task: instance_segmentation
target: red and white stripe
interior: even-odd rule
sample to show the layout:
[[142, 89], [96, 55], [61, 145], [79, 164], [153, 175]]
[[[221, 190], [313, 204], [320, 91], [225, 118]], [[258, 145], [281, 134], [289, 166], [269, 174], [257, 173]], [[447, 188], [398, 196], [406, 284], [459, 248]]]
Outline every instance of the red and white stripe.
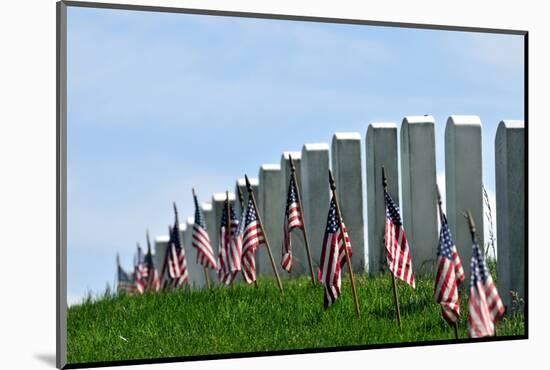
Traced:
[[435, 282], [435, 299], [441, 306], [442, 314], [446, 321], [452, 324], [458, 321], [460, 311], [457, 278], [455, 264], [450, 260], [443, 256], [439, 256], [438, 265]]
[[188, 283], [188, 273], [186, 265], [186, 261], [185, 252], [183, 247], [177, 248], [174, 243], [170, 243], [170, 246], [168, 252], [168, 271], [173, 287], [178, 288]]
[[242, 272], [246, 282], [250, 284], [256, 281], [255, 251], [260, 244], [265, 243], [265, 237], [262, 229], [258, 221], [256, 220], [246, 225], [243, 236]]
[[407, 240], [405, 231], [402, 225], [395, 225], [390, 218], [386, 216], [385, 229], [385, 246], [387, 254], [387, 260], [390, 271], [397, 277], [408, 284], [413, 288], [415, 288], [415, 281], [411, 262], [410, 249]]
[[197, 263], [203, 266], [208, 268], [217, 269], [217, 264], [208, 234], [200, 225], [194, 223], [192, 234], [192, 245], [197, 251]]
[[230, 223], [230, 229], [229, 231], [225, 225], [220, 228], [219, 241], [219, 252], [218, 277], [221, 283], [227, 285], [231, 284], [241, 269], [242, 247], [242, 236], [237, 233], [239, 221], [233, 218]]
[[296, 228], [303, 229], [303, 224], [302, 215], [299, 206], [297, 202], [293, 202], [289, 204], [286, 214], [285, 212], [285, 218], [283, 234], [282, 257], [281, 263], [284, 270], [290, 273], [292, 269], [292, 264], [293, 256], [292, 258], [291, 235], [291, 231]]
[[490, 274], [478, 245], [474, 241], [471, 265], [470, 292], [468, 311], [469, 313], [468, 322], [468, 335], [472, 338], [476, 338], [494, 335], [494, 329], [496, 320], [504, 314], [505, 309], [495, 285]]
[[491, 279], [490, 275], [485, 285], [480, 281], [470, 288], [470, 300], [468, 309], [469, 313], [468, 322], [468, 333], [471, 338], [475, 338], [494, 335], [494, 324], [496, 320], [504, 314], [504, 307], [492, 278]]
[[324, 299], [324, 305], [325, 309], [331, 306], [341, 294], [341, 271], [346, 262], [346, 256], [344, 248], [346, 245], [351, 259], [352, 249], [347, 229], [342, 223], [343, 234], [339, 228], [335, 233], [325, 233], [323, 243], [320, 267], [318, 273], [318, 278], [324, 286], [325, 290]]

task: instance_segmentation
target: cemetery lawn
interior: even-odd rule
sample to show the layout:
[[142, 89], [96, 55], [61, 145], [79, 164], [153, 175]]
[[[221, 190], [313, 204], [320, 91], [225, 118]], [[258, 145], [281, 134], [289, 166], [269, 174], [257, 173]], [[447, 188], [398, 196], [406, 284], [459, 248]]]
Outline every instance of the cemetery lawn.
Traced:
[[[398, 282], [398, 288], [403, 327], [402, 333], [397, 329], [390, 276], [386, 273], [377, 277], [355, 275], [361, 311], [360, 319], [356, 318], [354, 304], [347, 274], [343, 281], [343, 295], [326, 312], [323, 308], [323, 289], [321, 284], [312, 289], [311, 282], [307, 277], [283, 280], [285, 295], [281, 297], [274, 279], [266, 277], [259, 278], [258, 288], [241, 283], [228, 288], [215, 287], [208, 291], [194, 291], [164, 292], [140, 296], [106, 295], [100, 299], [69, 307], [67, 348], [69, 364], [124, 360], [254, 352], [378, 344], [447, 340], [455, 339], [451, 328], [442, 318], [438, 307], [433, 301], [433, 279], [417, 277], [416, 293], [402, 282]], [[521, 314], [499, 320], [497, 327], [498, 336], [521, 336], [525, 334], [524, 318]], [[459, 325], [459, 338], [467, 338], [465, 319]], [[461, 311], [464, 317], [467, 310], [467, 299], [461, 299]]]

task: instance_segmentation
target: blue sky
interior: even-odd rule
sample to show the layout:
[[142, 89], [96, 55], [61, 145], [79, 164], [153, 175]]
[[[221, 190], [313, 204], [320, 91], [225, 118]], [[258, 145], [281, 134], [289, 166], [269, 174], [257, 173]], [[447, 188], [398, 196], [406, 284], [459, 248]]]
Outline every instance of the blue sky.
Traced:
[[330, 142], [333, 132], [355, 131], [364, 138], [369, 123], [390, 121], [399, 124], [405, 115], [432, 114], [436, 120], [436, 155], [438, 178], [444, 175], [443, 135], [447, 117], [452, 114], [472, 114], [480, 116], [483, 124], [483, 159], [484, 181], [489, 191], [494, 192], [494, 137], [498, 122], [503, 119], [524, 119], [523, 41], [522, 36], [238, 18], [68, 7], [68, 300], [73, 303], [89, 292], [99, 292], [115, 280], [115, 255], [119, 251], [123, 264], [130, 267], [136, 242], [144, 243], [145, 228], [149, 228], [153, 237], [166, 233], [167, 225], [172, 221], [171, 202], [176, 201], [183, 216], [192, 216], [191, 186], [197, 187], [201, 201], [207, 201], [213, 193], [233, 189], [236, 178], [246, 173], [255, 177], [261, 164], [279, 162], [282, 151], [301, 150], [303, 143]]

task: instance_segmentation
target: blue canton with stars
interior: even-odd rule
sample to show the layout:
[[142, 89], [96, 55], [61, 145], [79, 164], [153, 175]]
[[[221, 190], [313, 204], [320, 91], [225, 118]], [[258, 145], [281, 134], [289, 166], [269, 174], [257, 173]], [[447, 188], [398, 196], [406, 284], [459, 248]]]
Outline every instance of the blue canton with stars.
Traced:
[[297, 203], [296, 191], [294, 179], [291, 175], [291, 177], [289, 185], [287, 201], [286, 208], [286, 214], [288, 217], [290, 209], [289, 208], [291, 204], [296, 203]]
[[[223, 213], [222, 211], [221, 227], [226, 227], [227, 225], [227, 210], [228, 202], [229, 201], [225, 200], [224, 204]], [[238, 219], [237, 218], [236, 213], [232, 205], [230, 205], [230, 213], [231, 221], [233, 222]]]
[[174, 245], [177, 249], [181, 248], [181, 243], [179, 229], [177, 222], [175, 222], [175, 226], [171, 228], [170, 229], [170, 242], [174, 244]]
[[251, 198], [250, 197], [248, 201], [247, 208], [245, 222], [245, 227], [251, 224], [252, 223], [257, 221], [257, 214]]
[[386, 216], [391, 219], [392, 223], [395, 225], [402, 225], [399, 211], [399, 207], [395, 204], [393, 200], [386, 190], [384, 192], [385, 197], [386, 209]]
[[477, 243], [474, 243], [473, 246], [471, 266], [472, 276], [470, 283], [470, 286], [475, 286], [479, 282], [485, 284], [487, 280], [489, 273], [483, 256], [479, 247]]
[[195, 218], [194, 222], [195, 224], [200, 226], [203, 230], [206, 230], [206, 227], [202, 213], [198, 203], [197, 197], [195, 196], [194, 195], [195, 213]]
[[441, 227], [439, 241], [438, 255], [443, 256], [449, 260], [453, 260], [453, 245], [452, 236], [445, 216], [443, 216], [441, 222]]
[[328, 214], [327, 222], [326, 233], [336, 233], [338, 226], [336, 215], [336, 208], [334, 198], [332, 198], [331, 201]]

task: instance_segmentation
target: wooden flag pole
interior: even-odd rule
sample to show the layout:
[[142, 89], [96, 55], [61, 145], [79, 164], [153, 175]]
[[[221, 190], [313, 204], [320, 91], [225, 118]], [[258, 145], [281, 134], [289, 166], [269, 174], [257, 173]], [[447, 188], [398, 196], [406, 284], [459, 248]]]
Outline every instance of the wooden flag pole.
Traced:
[[[244, 197], [243, 193], [241, 189], [237, 183], [237, 188], [239, 199], [240, 206], [241, 210], [241, 214], [245, 212], [246, 212], [244, 201]], [[243, 269], [241, 272], [244, 280], [246, 281], [246, 280]], [[257, 280], [254, 280], [254, 284], [257, 289], [258, 287]]]
[[[396, 309], [396, 313], [398, 325], [400, 329], [402, 328], [399, 301], [397, 289], [396, 279], [394, 274], [390, 269], [390, 273], [392, 277], [392, 285], [393, 289], [394, 301]], [[382, 167], [382, 171], [383, 185], [384, 191], [387, 191], [387, 179], [385, 173], [385, 169], [383, 165]]]
[[[441, 222], [443, 222], [443, 218], [442, 203], [440, 191], [438, 185], [436, 184], [437, 197], [438, 207], [438, 211]], [[459, 339], [458, 332], [458, 321], [455, 321], [453, 327], [454, 329], [455, 339]], [[458, 288], [457, 290], [457, 294], [459, 294]]]
[[346, 257], [347, 262], [348, 270], [350, 277], [352, 292], [354, 299], [357, 318], [360, 318], [360, 308], [355, 285], [354, 277], [351, 264], [351, 261], [344, 233], [343, 224], [342, 218], [339, 206], [338, 199], [336, 195], [336, 187], [335, 182], [330, 169], [329, 170], [329, 181], [333, 199], [334, 199], [339, 229], [340, 229], [344, 243], [344, 249]]
[[264, 235], [265, 243], [272, 266], [275, 275], [277, 280], [278, 285], [281, 295], [284, 295], [283, 287], [278, 273], [268, 240], [263, 224], [260, 213], [258, 210], [254, 194], [248, 178], [245, 174], [245, 179], [248, 193], [252, 200], [254, 208], [256, 211], [258, 222]]
[[[207, 289], [210, 289], [211, 287], [208, 272], [207, 268], [204, 266], [203, 265], [204, 277], [205, 275], [205, 280], [207, 287]], [[192, 194], [195, 201], [197, 197], [196, 196], [195, 190], [196, 189], [192, 188]], [[198, 208], [198, 200], [196, 203], [196, 204]], [[200, 210], [196, 210], [199, 211], [200, 213]], [[198, 250], [197, 253], [199, 253]]]
[[313, 286], [316, 286], [311, 255], [306, 229], [304, 213], [302, 205], [299, 185], [295, 173], [296, 169], [291, 155], [289, 155], [289, 159], [291, 167], [291, 176], [294, 182], [296, 189], [296, 193], [299, 209], [300, 207], [300, 213], [302, 220], [303, 225], [302, 230], [303, 235], [307, 254], [310, 273]]

